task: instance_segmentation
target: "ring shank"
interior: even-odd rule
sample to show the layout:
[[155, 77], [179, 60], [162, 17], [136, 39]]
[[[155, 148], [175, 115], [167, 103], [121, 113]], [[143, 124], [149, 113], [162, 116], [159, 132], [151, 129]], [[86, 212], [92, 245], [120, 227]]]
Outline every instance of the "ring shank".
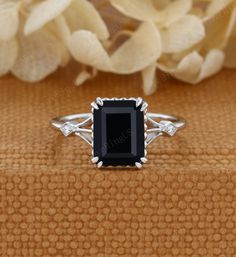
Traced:
[[83, 113], [81, 114], [74, 114], [58, 117], [55, 118], [50, 121], [52, 122], [50, 122], [52, 126], [58, 129], [60, 129], [63, 125], [66, 122], [71, 121], [75, 121], [81, 119], [86, 120], [92, 117], [92, 114], [90, 113]]
[[186, 123], [186, 121], [182, 118], [170, 115], [155, 113], [147, 113], [147, 117], [148, 117], [155, 120], [156, 119], [170, 121], [179, 129], [181, 129], [185, 127]]
[[[58, 129], [60, 129], [60, 128], [65, 122], [79, 120], [79, 119], [83, 119], [85, 120], [91, 118], [92, 114], [90, 113], [83, 113], [81, 114], [74, 114], [58, 117], [55, 118], [50, 121], [52, 122], [50, 122], [52, 126]], [[156, 119], [170, 121], [179, 129], [181, 129], [185, 127], [186, 123], [186, 121], [182, 118], [170, 115], [155, 113], [147, 113], [147, 116], [152, 119]]]

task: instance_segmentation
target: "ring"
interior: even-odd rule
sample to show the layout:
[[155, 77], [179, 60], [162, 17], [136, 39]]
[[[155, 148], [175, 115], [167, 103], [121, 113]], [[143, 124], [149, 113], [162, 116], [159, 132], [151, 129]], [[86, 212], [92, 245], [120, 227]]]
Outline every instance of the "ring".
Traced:
[[92, 163], [97, 165], [98, 168], [110, 166], [128, 166], [142, 168], [143, 164], [147, 162], [147, 147], [153, 140], [161, 136], [174, 136], [178, 130], [184, 128], [186, 123], [184, 119], [177, 117], [163, 114], [149, 113], [147, 111], [148, 104], [141, 98], [102, 98], [98, 97], [95, 101], [91, 103], [92, 109], [91, 113], [75, 114], [55, 118], [51, 121], [51, 125], [62, 132], [64, 136], [75, 135], [80, 137], [88, 143], [92, 148]]

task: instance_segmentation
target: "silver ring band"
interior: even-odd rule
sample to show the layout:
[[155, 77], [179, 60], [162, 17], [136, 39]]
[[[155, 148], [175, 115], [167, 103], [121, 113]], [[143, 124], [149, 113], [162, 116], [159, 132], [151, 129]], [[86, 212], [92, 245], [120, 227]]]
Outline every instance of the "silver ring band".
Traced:
[[73, 133], [77, 136], [79, 136], [83, 139], [90, 145], [92, 145], [92, 128], [86, 128], [86, 126], [88, 126], [92, 125], [92, 114], [90, 113], [84, 113], [82, 114], [73, 114], [55, 118], [51, 121], [51, 125], [55, 128], [60, 130], [64, 135], [64, 136], [68, 136]]
[[186, 124], [186, 121], [182, 118], [164, 114], [152, 113], [147, 113], [147, 118], [149, 122], [153, 127], [154, 128], [148, 128], [147, 131], [148, 135], [146, 140], [148, 145], [155, 139], [160, 136], [165, 135], [174, 136], [177, 131], [184, 128]]

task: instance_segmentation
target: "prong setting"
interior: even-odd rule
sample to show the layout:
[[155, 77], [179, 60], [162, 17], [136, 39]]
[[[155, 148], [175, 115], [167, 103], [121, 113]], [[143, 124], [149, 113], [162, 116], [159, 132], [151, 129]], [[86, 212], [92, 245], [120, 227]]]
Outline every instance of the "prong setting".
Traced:
[[141, 111], [146, 111], [148, 106], [147, 102], [143, 102], [141, 109]]
[[96, 99], [96, 104], [102, 106], [103, 106], [103, 99], [99, 97], [97, 98]]
[[97, 157], [93, 157], [91, 161], [93, 161], [91, 162], [95, 164], [98, 163], [99, 159], [99, 158], [100, 157], [95, 156]]
[[97, 163], [97, 167], [100, 168], [103, 166], [103, 162], [101, 161]]
[[143, 163], [135, 162], [135, 166], [139, 169], [141, 169], [143, 165], [141, 164]]
[[98, 103], [92, 102], [91, 105], [94, 109], [98, 110], [99, 108], [97, 104]]
[[142, 157], [141, 160], [142, 163], [147, 163], [148, 159], [146, 157]]
[[139, 97], [139, 98], [136, 99], [136, 107], [138, 107], [143, 103], [143, 99]]

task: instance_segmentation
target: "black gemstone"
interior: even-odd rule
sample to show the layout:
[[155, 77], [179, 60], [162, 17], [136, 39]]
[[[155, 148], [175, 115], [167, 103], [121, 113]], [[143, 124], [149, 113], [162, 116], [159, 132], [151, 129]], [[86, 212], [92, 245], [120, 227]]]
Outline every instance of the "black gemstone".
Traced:
[[99, 106], [98, 110], [94, 109], [94, 156], [99, 157], [99, 162], [102, 161], [104, 166], [124, 166], [129, 165], [134, 166], [136, 162], [140, 162], [140, 160], [144, 155], [144, 115], [140, 106], [136, 108], [136, 102], [133, 100], [105, 100], [103, 106]]

